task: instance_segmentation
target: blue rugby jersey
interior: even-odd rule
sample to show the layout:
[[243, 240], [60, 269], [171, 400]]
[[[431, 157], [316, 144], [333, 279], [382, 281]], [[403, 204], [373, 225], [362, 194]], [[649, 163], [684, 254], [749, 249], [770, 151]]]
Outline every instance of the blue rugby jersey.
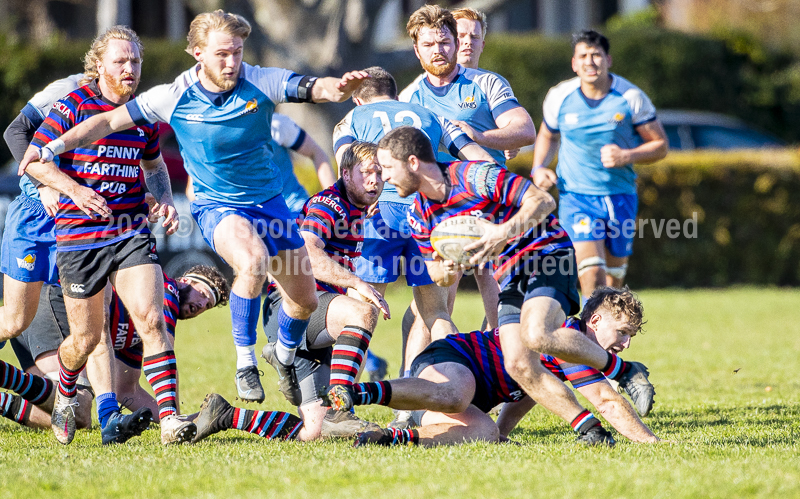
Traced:
[[[127, 311], [114, 289], [113, 291], [109, 311], [109, 325], [112, 345], [117, 355], [129, 361], [128, 363], [134, 365], [141, 365], [142, 359], [141, 337], [136, 333], [134, 325]], [[163, 274], [164, 284], [163, 314], [166, 324], [167, 331], [174, 339], [179, 312], [179, 295], [176, 281]]]
[[[447, 119], [464, 121], [480, 132], [497, 129], [496, 118], [509, 110], [520, 107], [507, 81], [498, 75], [488, 71], [466, 68], [459, 66], [458, 75], [453, 82], [441, 87], [431, 85], [426, 76], [417, 82], [417, 86], [404, 90], [403, 98], [407, 98], [409, 102], [416, 103]], [[504, 151], [485, 148], [500, 166], [505, 164]]]
[[[324, 251], [335, 261], [351, 272], [355, 272], [355, 259], [360, 256], [364, 238], [363, 226], [364, 218], [364, 211], [351, 203], [347, 196], [343, 180], [341, 179], [332, 186], [314, 195], [308, 200], [303, 208], [303, 221], [298, 220], [299, 230], [311, 232], [324, 241]], [[346, 294], [347, 289], [317, 280], [317, 290], [342, 294]]]
[[242, 63], [239, 80], [231, 91], [215, 94], [203, 88], [198, 79], [199, 64], [179, 75], [172, 84], [159, 85], [143, 93], [127, 107], [135, 123], [167, 122], [175, 131], [187, 173], [191, 176], [197, 198], [229, 205], [256, 205], [268, 200], [282, 192], [281, 172], [273, 160], [275, 144], [270, 127], [275, 106], [283, 102], [299, 102], [298, 94], [304, 93], [307, 88], [300, 86], [303, 76], [284, 69], [260, 67]]
[[600, 152], [602, 147], [609, 144], [615, 144], [624, 149], [635, 148], [644, 142], [634, 128], [656, 119], [656, 110], [647, 95], [627, 80], [612, 73], [612, 84], [609, 94], [599, 100], [588, 99], [580, 89], [580, 81], [578, 77], [565, 81], [550, 89], [543, 104], [544, 122], [550, 131], [560, 135], [557, 169], [559, 191], [601, 196], [636, 193], [635, 175], [632, 164], [614, 168], [607, 168], [602, 165]]
[[[59, 169], [81, 185], [91, 188], [104, 197], [112, 213], [110, 219], [91, 219], [80, 210], [69, 197], [62, 194], [59, 201], [59, 209], [55, 219], [58, 251], [76, 251], [102, 247], [138, 234], [149, 233], [147, 222], [148, 207], [144, 202], [144, 193], [139, 177], [141, 160], [154, 160], [160, 156], [157, 125], [141, 125], [111, 134], [85, 147], [61, 154], [56, 161]], [[31, 145], [40, 148], [78, 124], [100, 113], [116, 109], [104, 100], [95, 81], [79, 88], [55, 104], [42, 125], [35, 134]]]
[[[497, 164], [485, 162], [456, 162], [447, 164], [440, 164], [446, 181], [451, 185], [446, 199], [441, 202], [431, 200], [418, 192], [408, 213], [408, 219], [412, 234], [425, 258], [433, 259], [434, 250], [430, 242], [430, 234], [434, 227], [445, 219], [460, 215], [473, 215], [488, 219], [497, 224], [506, 222], [518, 212], [527, 189], [535, 188], [530, 181], [509, 171]], [[571, 242], [553, 214], [549, 214], [543, 223], [510, 240], [500, 256], [499, 264], [494, 277], [499, 281], [510, 274], [523, 259], [536, 254], [547, 254], [559, 249], [573, 247]]]
[[[601, 372], [594, 368], [588, 366], [570, 363], [549, 355], [541, 354], [540, 359], [544, 367], [551, 371], [557, 377], [565, 382], [569, 380], [571, 384], [575, 389], [601, 381], [605, 380], [605, 376]], [[562, 324], [562, 327], [574, 329], [580, 332], [580, 319], [576, 317], [568, 317], [566, 321]]]
[[[448, 120], [419, 105], [393, 100], [384, 100], [358, 106], [349, 112], [336, 126], [333, 133], [334, 151], [357, 140], [376, 143], [387, 133], [393, 129], [406, 125], [412, 126], [422, 131], [431, 142], [434, 150], [446, 151], [450, 156], [457, 158], [460, 150], [467, 145], [474, 143], [462, 130]], [[378, 201], [386, 201], [411, 205], [412, 197], [401, 198], [393, 185], [386, 183]]]
[[283, 187], [282, 195], [290, 211], [296, 214], [302, 211], [303, 206], [309, 197], [307, 192], [295, 176], [290, 150], [297, 151], [302, 145], [306, 137], [306, 132], [287, 116], [274, 112], [271, 123], [271, 135], [277, 146], [274, 150], [273, 160], [280, 170], [282, 179]]
[[[80, 80], [85, 76], [81, 73], [51, 82], [42, 90], [34, 95], [23, 108], [20, 112], [27, 117], [33, 126], [38, 129], [44, 121], [54, 104], [78, 88]], [[22, 192], [30, 198], [35, 200], [39, 200], [39, 195], [38, 190], [29, 179], [27, 175], [23, 175], [20, 180], [19, 184]]]

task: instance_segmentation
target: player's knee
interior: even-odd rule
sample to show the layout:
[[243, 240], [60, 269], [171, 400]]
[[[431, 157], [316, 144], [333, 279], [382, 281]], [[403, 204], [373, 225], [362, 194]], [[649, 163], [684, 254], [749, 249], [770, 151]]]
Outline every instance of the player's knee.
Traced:
[[231, 265], [233, 267], [238, 278], [246, 276], [252, 278], [260, 278], [262, 281], [266, 279], [267, 271], [268, 256], [264, 253], [256, 251], [242, 251], [236, 253]]
[[142, 328], [137, 328], [137, 332], [143, 337], [160, 337], [162, 333], [166, 330], [166, 323], [162, 312], [155, 308], [154, 308], [144, 313], [141, 319]]
[[466, 411], [471, 402], [457, 390], [449, 389], [441, 389], [437, 398], [439, 400], [441, 412], [452, 414], [457, 414]]
[[100, 339], [100, 334], [74, 334], [73, 344], [76, 349], [80, 352], [87, 354], [91, 354], [95, 349], [99, 343]]
[[530, 360], [530, 355], [513, 352], [509, 352], [511, 355], [504, 353], [504, 367], [510, 376], [515, 379], [530, 379], [533, 375], [534, 370], [532, 368]]
[[358, 302], [355, 308], [353, 316], [358, 318], [357, 320], [360, 324], [355, 324], [369, 331], [374, 331], [378, 321], [379, 313], [379, 308], [370, 303], [362, 302]]
[[286, 313], [291, 317], [299, 319], [306, 319], [310, 317], [313, 312], [317, 309], [319, 303], [318, 298], [316, 293], [311, 293], [293, 297], [290, 299], [284, 299], [283, 306]]

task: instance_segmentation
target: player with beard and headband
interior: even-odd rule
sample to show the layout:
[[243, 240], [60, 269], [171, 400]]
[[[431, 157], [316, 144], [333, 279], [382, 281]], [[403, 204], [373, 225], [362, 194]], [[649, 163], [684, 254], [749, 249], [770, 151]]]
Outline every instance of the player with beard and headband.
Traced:
[[[160, 153], [156, 126], [125, 127], [113, 133], [104, 133], [76, 152], [60, 154], [57, 164], [36, 161], [29, 164], [29, 173], [43, 183], [61, 192], [56, 217], [57, 262], [71, 334], [58, 348], [59, 384], [51, 421], [57, 440], [64, 444], [70, 443], [75, 433], [76, 383], [88, 357], [103, 338], [105, 311], [104, 289], [110, 278], [131, 317], [144, 344], [144, 370], [155, 391], [161, 414], [162, 443], [166, 444], [186, 441], [194, 435], [194, 424], [178, 419], [177, 392], [177, 369], [163, 317], [163, 277], [148, 224], [148, 210], [139, 176], [139, 167], [145, 170], [145, 181], [159, 204], [159, 215], [164, 215], [168, 235], [179, 227], [167, 170]], [[43, 150], [46, 158], [52, 161], [51, 151], [59, 148], [63, 134], [99, 113], [121, 108], [130, 101], [139, 82], [143, 48], [136, 34], [127, 27], [115, 26], [98, 36], [86, 57], [87, 66], [84, 77], [88, 82], [57, 103], [36, 133], [23, 161], [40, 157]]]
[[450, 260], [442, 260], [433, 249], [430, 239], [431, 230], [443, 220], [458, 215], [468, 215], [479, 209], [485, 215], [478, 221], [485, 231], [481, 239], [465, 247], [465, 251], [474, 251], [469, 265], [498, 259], [495, 277], [500, 284], [499, 337], [504, 354], [504, 366], [509, 374], [531, 398], [567, 421], [580, 417], [583, 411], [572, 393], [561, 384], [554, 386], [555, 379], [540, 363], [537, 351], [572, 363], [591, 366], [617, 382], [629, 393], [637, 407], [651, 408], [654, 390], [647, 378], [646, 368], [640, 363], [626, 362], [576, 331], [562, 326], [567, 317], [579, 311], [573, 248], [567, 235], [550, 212], [556, 207], [553, 198], [527, 180], [495, 164], [472, 162], [436, 163], [434, 154], [424, 135], [412, 127], [401, 127], [390, 132], [379, 142], [377, 154], [384, 180], [395, 185], [401, 197], [416, 194], [413, 208], [409, 213], [409, 223], [426, 261], [431, 278], [441, 286], [450, 286], [461, 266]]
[[[43, 160], [48, 161], [53, 154], [74, 149], [114, 131], [161, 121], [168, 122], [175, 132], [187, 171], [192, 179], [196, 197], [192, 205], [192, 213], [206, 241], [235, 271], [230, 303], [233, 335], [239, 367], [235, 379], [240, 399], [261, 402], [264, 397], [255, 359], [256, 328], [261, 308], [261, 290], [269, 272], [285, 298], [277, 318], [280, 331], [276, 354], [281, 363], [280, 381], [286, 390], [298, 390], [297, 380], [292, 367], [295, 351], [302, 341], [309, 317], [317, 305], [313, 276], [307, 264], [308, 257], [294, 219], [281, 196], [282, 188], [279, 169], [272, 159], [275, 146], [269, 125], [275, 106], [283, 102], [343, 102], [366, 76], [360, 72], [348, 72], [340, 78], [318, 78], [300, 75], [284, 69], [252, 66], [242, 61], [244, 43], [251, 31], [250, 24], [241, 16], [219, 10], [197, 15], [190, 25], [187, 50], [197, 61], [197, 65], [178, 76], [173, 83], [156, 86], [125, 106], [97, 116], [78, 127], [44, 152]], [[38, 151], [29, 151], [19, 168], [24, 169], [28, 161], [40, 158]]]
[[[377, 202], [383, 185], [375, 158], [375, 144], [356, 141], [345, 151], [339, 164], [341, 177], [334, 185], [317, 193], [308, 200], [298, 221], [300, 233], [305, 241], [316, 282], [316, 295], [319, 301], [319, 307], [312, 313], [305, 338], [297, 352], [294, 364], [300, 386], [297, 392], [283, 391], [285, 398], [298, 407], [303, 421], [303, 431], [297, 438], [305, 440], [323, 437], [350, 437], [360, 432], [378, 430], [377, 425], [360, 420], [348, 411], [334, 411], [322, 406], [321, 393], [330, 385], [351, 386], [354, 382], [381, 312], [388, 318], [390, 309], [378, 290], [355, 275], [354, 261], [359, 256], [363, 239], [363, 223], [367, 207]], [[212, 394], [207, 397], [198, 419], [198, 440], [223, 429], [231, 428], [235, 419], [228, 419], [232, 411], [227, 402], [218, 395]], [[264, 306], [264, 330], [269, 340], [261, 354], [276, 370], [281, 368], [275, 354], [280, 325], [277, 320], [284, 295], [271, 283]], [[357, 291], [366, 301], [346, 296], [348, 288]]]

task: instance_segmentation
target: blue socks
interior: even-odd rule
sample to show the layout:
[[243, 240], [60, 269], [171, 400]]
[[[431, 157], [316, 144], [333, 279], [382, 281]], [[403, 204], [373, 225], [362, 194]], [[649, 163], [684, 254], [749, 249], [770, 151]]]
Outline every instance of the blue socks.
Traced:
[[110, 417], [115, 412], [120, 412], [120, 407], [117, 401], [116, 394], [112, 392], [100, 394], [97, 398], [97, 412], [101, 427], [103, 429], [105, 428]]
[[309, 321], [291, 317], [285, 312], [282, 306], [279, 309], [277, 317], [279, 327], [278, 334], [279, 343], [290, 349], [295, 349], [300, 346]]
[[232, 321], [232, 332], [235, 346], [246, 346], [255, 345], [257, 338], [257, 325], [261, 309], [261, 297], [259, 296], [251, 299], [243, 298], [232, 292], [230, 295], [230, 305]]

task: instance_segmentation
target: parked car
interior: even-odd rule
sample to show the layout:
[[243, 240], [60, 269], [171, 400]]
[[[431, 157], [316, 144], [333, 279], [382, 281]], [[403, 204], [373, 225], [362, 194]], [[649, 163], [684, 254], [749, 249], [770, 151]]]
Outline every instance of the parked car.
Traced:
[[786, 147], [786, 143], [780, 139], [765, 132], [754, 129], [742, 120], [722, 114], [699, 111], [675, 110], [658, 110], [657, 114], [665, 129], [669, 140], [669, 148], [675, 150], [718, 149], [740, 149]]

